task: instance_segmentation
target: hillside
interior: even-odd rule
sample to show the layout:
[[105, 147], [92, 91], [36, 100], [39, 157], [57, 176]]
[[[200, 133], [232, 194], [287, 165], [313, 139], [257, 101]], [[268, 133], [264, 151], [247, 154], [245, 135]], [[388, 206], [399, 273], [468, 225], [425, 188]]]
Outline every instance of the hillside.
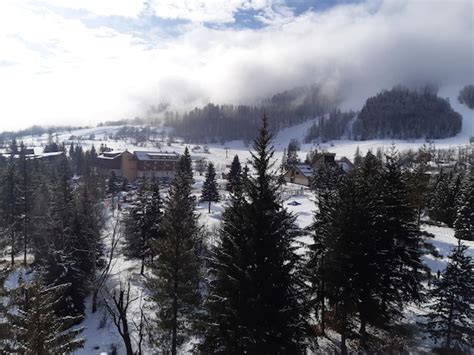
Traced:
[[338, 105], [339, 100], [325, 94], [321, 87], [313, 86], [311, 87], [302, 87], [282, 92], [264, 100], [259, 105], [218, 105], [210, 103], [202, 108], [196, 108], [181, 115], [168, 115], [165, 124], [173, 129], [175, 135], [182, 138], [187, 142], [194, 143], [205, 143], [222, 142], [240, 139], [248, 142], [253, 138], [263, 111], [271, 118], [271, 129], [276, 132], [284, 128], [293, 126], [314, 117], [319, 116], [328, 112]]
[[354, 123], [352, 135], [354, 139], [361, 140], [376, 138], [408, 139], [425, 137], [429, 139], [451, 137], [460, 132], [462, 125], [462, 116], [453, 110], [448, 100], [439, 97], [436, 92], [427, 87], [421, 90], [414, 91], [401, 87], [397, 87], [390, 90], [384, 91], [368, 99]]

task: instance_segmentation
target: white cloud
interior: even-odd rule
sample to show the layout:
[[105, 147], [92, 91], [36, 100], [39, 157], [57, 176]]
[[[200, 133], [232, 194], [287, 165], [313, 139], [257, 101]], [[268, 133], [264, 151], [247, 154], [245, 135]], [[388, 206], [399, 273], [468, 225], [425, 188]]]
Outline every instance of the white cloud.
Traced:
[[78, 10], [83, 10], [97, 16], [112, 16], [133, 17], [137, 17], [144, 8], [145, 4], [145, 0], [44, 0], [43, 3], [61, 8], [73, 9]]
[[156, 15], [163, 18], [176, 19], [183, 19], [195, 22], [226, 23], [233, 23], [235, 13], [239, 10], [260, 10], [269, 8], [278, 1], [266, 0], [152, 0], [150, 4]]
[[[151, 31], [144, 36], [137, 32], [120, 32], [109, 27], [88, 27], [81, 18], [69, 19], [47, 6], [40, 13], [36, 2], [4, 0], [0, 4], [0, 107], [0, 131], [40, 123], [87, 123], [145, 114], [149, 105], [167, 101], [178, 107], [189, 107], [211, 101], [223, 103], [248, 101], [299, 85], [322, 83], [328, 92], [342, 91], [353, 102], [360, 104], [362, 98], [398, 83], [416, 84], [428, 81], [441, 84], [462, 84], [473, 82], [473, 32], [472, 3], [468, 0], [456, 0], [447, 5], [444, 1], [370, 0], [362, 4], [338, 6], [324, 13], [309, 12], [296, 17], [286, 11], [284, 5], [273, 6], [274, 15], [268, 12], [268, 2], [228, 2], [203, 3], [192, 23], [179, 28], [180, 34], [174, 37]], [[231, 22], [237, 7], [259, 7], [272, 24], [262, 29], [208, 28], [198, 23], [210, 20], [217, 23]], [[139, 14], [139, 7], [112, 11], [92, 5], [86, 11], [102, 14]], [[168, 18], [188, 16], [175, 9], [168, 12]]]

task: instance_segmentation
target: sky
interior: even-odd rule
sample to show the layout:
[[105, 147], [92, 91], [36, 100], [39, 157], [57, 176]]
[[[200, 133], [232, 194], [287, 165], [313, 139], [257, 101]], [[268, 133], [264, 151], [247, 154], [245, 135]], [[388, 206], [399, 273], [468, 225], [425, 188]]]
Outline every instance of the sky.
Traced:
[[23, 128], [36, 124], [95, 124], [102, 121], [150, 115], [150, 107], [165, 103], [174, 109], [185, 110], [211, 102], [222, 103], [255, 103], [265, 97], [297, 86], [320, 84], [328, 94], [341, 95], [352, 108], [358, 109], [365, 99], [380, 90], [399, 84], [413, 86], [429, 83], [439, 86], [474, 84], [474, 2], [469, 0], [23, 0], [0, 0], [0, 131]]

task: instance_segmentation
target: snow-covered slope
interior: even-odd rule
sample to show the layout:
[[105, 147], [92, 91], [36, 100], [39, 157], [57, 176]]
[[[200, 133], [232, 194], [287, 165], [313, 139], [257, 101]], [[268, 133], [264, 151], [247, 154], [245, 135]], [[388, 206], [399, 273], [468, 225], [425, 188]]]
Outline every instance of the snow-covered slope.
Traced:
[[[302, 143], [301, 148], [300, 158], [304, 158], [304, 154], [312, 149], [324, 149], [335, 153], [339, 156], [345, 156], [352, 159], [358, 146], [362, 155], [369, 150], [375, 151], [378, 147], [387, 148], [394, 143], [399, 150], [417, 149], [427, 142], [425, 139], [405, 140], [375, 139], [377, 140], [358, 141], [342, 140], [335, 140], [320, 144], [306, 144]], [[469, 143], [469, 138], [474, 136], [474, 110], [469, 109], [466, 105], [460, 104], [457, 97], [462, 87], [444, 87], [439, 92], [439, 96], [448, 98], [454, 110], [462, 115], [463, 119], [462, 131], [456, 136], [443, 139], [435, 139], [434, 143], [436, 147], [442, 149], [464, 146]], [[275, 140], [275, 146], [278, 151], [281, 151], [288, 146], [291, 139], [295, 138], [303, 142], [306, 132], [316, 120], [310, 120], [303, 123], [283, 130], [278, 133]], [[360, 110], [360, 107], [352, 107], [352, 109]]]

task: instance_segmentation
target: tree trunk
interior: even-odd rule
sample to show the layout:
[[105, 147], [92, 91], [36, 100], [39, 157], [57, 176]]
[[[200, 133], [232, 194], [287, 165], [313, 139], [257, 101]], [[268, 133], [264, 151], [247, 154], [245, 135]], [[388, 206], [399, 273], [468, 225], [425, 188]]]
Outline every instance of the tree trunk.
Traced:
[[145, 263], [145, 258], [146, 257], [142, 256], [141, 261], [141, 268], [140, 275], [144, 276], [142, 275], [144, 275]]
[[12, 230], [11, 231], [11, 265], [13, 269], [15, 262], [15, 231], [13, 230], [13, 226], [11, 226]]
[[[173, 303], [172, 308], [173, 306], [172, 333], [172, 355], [177, 355], [177, 343], [178, 313], [178, 288], [179, 266], [177, 259], [174, 267], [175, 270], [173, 290]], [[175, 256], [178, 260], [179, 251], [180, 253], [179, 246], [180, 243], [176, 243], [175, 252]]]
[[421, 217], [422, 199], [422, 193], [420, 190], [419, 194], [417, 210], [417, 226], [419, 229], [421, 221]]
[[177, 355], [177, 329], [178, 323], [177, 319], [178, 313], [178, 298], [177, 300], [178, 284], [177, 277], [175, 277], [174, 284], [173, 306], [172, 335], [172, 355]]
[[[341, 355], [347, 355], [347, 347], [346, 343], [347, 333], [347, 313], [344, 308], [342, 316], [341, 342]], [[343, 307], [345, 308], [345, 304]]]
[[322, 281], [321, 286], [322, 291], [321, 300], [321, 322], [320, 326], [321, 330], [321, 335], [324, 336], [325, 334], [325, 285], [324, 281]]
[[96, 288], [93, 292], [92, 301], [92, 308], [91, 312], [94, 314], [97, 310], [97, 304], [98, 294], [99, 290], [97, 289]]
[[211, 201], [209, 201], [208, 206], [208, 212], [210, 215], [211, 209]]
[[366, 326], [367, 322], [365, 317], [361, 315], [361, 317], [360, 321], [361, 321], [360, 327], [360, 331], [359, 331], [361, 339], [361, 346], [364, 348], [368, 347], [367, 346], [367, 335]]
[[341, 334], [341, 355], [347, 355], [346, 337], [346, 330], [344, 329], [342, 329]]
[[23, 264], [26, 268], [27, 262], [27, 257], [28, 239], [28, 226], [27, 228], [28, 222], [26, 208], [25, 206], [25, 212], [24, 231], [24, 241], [23, 239], [24, 245], [24, 251], [23, 260]]
[[127, 322], [126, 318], [122, 318], [123, 332], [123, 339], [125, 344], [127, 355], [134, 355], [134, 353], [131, 342], [128, 326], [128, 322]]
[[448, 318], [448, 325], [447, 332], [446, 347], [449, 349], [451, 349], [451, 338], [452, 322], [454, 303], [454, 295], [452, 294], [451, 293], [450, 306]]

